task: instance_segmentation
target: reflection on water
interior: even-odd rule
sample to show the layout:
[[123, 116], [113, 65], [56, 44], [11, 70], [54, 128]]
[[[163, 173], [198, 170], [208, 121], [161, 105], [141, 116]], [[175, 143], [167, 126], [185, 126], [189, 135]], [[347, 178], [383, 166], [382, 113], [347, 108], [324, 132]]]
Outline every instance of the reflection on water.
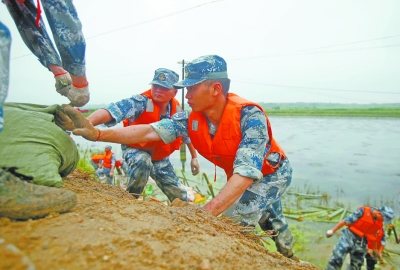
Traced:
[[[298, 186], [302, 187], [311, 185], [315, 190], [318, 188], [332, 196], [349, 199], [354, 208], [365, 203], [365, 199], [369, 198], [369, 202], [379, 206], [382, 200], [387, 201], [395, 201], [395, 207], [399, 205], [400, 177], [400, 146], [398, 139], [400, 132], [400, 120], [388, 118], [356, 118], [314, 117], [270, 117], [274, 136], [286, 152], [294, 170], [293, 176], [292, 187]], [[206, 172], [211, 180], [214, 176], [214, 166], [203, 158], [199, 157], [202, 172]], [[85, 147], [95, 147], [100, 149], [110, 143], [90, 142], [74, 137], [77, 143]], [[182, 166], [178, 150], [171, 155], [171, 161], [177, 170], [181, 170]], [[186, 175], [190, 175], [190, 154], [187, 149], [185, 167]], [[227, 181], [222, 169], [217, 168], [218, 181]], [[121, 151], [118, 145], [112, 144], [117, 157], [121, 157]]]

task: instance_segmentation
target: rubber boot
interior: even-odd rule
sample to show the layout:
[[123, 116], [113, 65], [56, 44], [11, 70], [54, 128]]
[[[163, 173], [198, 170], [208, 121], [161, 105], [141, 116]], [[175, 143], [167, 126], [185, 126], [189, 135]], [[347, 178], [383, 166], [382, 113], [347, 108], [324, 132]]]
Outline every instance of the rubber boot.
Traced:
[[32, 184], [25, 181], [10, 172], [12, 170], [5, 168], [0, 168], [0, 217], [7, 217], [11, 219], [27, 219], [43, 217], [53, 212], [63, 213], [69, 210], [75, 206], [77, 202], [77, 195], [73, 192], [68, 190]]

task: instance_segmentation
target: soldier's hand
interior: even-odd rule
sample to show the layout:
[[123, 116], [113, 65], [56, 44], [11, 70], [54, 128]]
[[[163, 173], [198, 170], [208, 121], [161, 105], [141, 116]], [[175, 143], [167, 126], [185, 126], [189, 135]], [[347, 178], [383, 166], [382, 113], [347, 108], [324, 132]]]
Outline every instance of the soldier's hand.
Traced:
[[88, 120], [77, 110], [69, 105], [63, 104], [65, 105], [62, 105], [65, 113], [72, 121], [74, 123], [75, 129], [72, 130], [73, 134], [81, 136], [88, 140], [95, 141], [97, 140], [100, 134], [100, 130], [94, 127], [89, 120]]
[[75, 128], [73, 121], [64, 113], [63, 109], [61, 109], [57, 111], [56, 112], [54, 115], [55, 124], [57, 125], [64, 130], [73, 131]]
[[198, 174], [200, 170], [200, 166], [198, 162], [198, 159], [196, 158], [192, 158], [191, 163], [191, 167], [192, 175], [196, 175]]
[[326, 233], [326, 237], [329, 238], [332, 236], [333, 236], [334, 233], [333, 230], [328, 230]]

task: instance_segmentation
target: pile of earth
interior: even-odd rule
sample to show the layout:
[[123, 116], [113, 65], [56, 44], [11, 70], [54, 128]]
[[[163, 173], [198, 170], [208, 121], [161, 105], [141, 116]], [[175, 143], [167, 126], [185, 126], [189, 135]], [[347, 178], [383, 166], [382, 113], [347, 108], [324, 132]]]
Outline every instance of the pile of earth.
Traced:
[[53, 269], [213, 269], [319, 269], [308, 263], [290, 260], [275, 252], [269, 251], [260, 244], [254, 234], [243, 233], [243, 228], [224, 218], [213, 216], [198, 206], [180, 207], [171, 207], [158, 202], [137, 200], [121, 188], [97, 182], [88, 175], [76, 171], [64, 179], [64, 189], [73, 190], [78, 196], [78, 203], [70, 212], [61, 214], [53, 213], [42, 219], [19, 221], [0, 218], [0, 269]]

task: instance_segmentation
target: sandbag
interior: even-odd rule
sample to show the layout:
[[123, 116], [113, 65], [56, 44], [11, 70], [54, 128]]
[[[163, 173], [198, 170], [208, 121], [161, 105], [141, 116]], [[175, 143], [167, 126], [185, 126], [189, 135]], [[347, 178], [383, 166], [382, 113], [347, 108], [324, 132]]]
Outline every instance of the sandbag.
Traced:
[[75, 143], [68, 134], [54, 123], [54, 113], [62, 108], [58, 105], [51, 106], [25, 103], [5, 103], [4, 108], [5, 122], [4, 129], [0, 134], [0, 167], [4, 166], [9, 167], [18, 167], [18, 172], [28, 176], [33, 176], [33, 184], [58, 187], [62, 186], [62, 177], [66, 176], [72, 172], [77, 166], [79, 159], [79, 154]]

